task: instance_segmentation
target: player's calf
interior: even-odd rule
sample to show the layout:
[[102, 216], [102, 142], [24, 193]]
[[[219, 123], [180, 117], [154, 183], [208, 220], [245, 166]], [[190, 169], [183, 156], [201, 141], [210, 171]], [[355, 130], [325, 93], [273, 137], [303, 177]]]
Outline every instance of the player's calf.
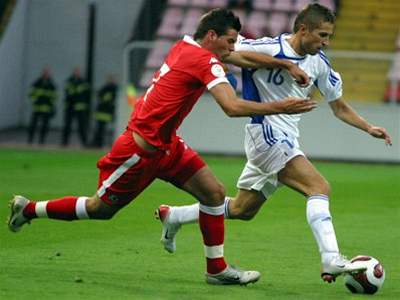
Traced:
[[17, 233], [25, 223], [29, 223], [32, 219], [39, 218], [48, 218], [69, 221], [80, 219], [90, 219], [86, 209], [86, 202], [88, 197], [65, 196], [65, 197], [57, 199], [45, 201], [31, 201], [22, 196], [16, 196], [10, 201], [11, 212], [8, 223], [10, 230]]

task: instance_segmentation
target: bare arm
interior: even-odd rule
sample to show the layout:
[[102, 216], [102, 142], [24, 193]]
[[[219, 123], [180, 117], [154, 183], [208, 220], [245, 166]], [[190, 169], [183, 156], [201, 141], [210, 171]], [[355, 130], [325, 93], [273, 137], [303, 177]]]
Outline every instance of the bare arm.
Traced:
[[259, 103], [257, 102], [244, 100], [237, 97], [235, 92], [229, 83], [219, 83], [209, 91], [226, 114], [230, 117], [239, 117], [257, 115], [286, 114], [304, 113], [310, 111], [316, 107], [316, 101], [301, 99], [293, 97], [288, 97], [281, 101], [268, 103]]
[[248, 68], [279, 68], [287, 70], [300, 86], [308, 86], [310, 82], [309, 76], [301, 69], [295, 64], [290, 61], [282, 59], [278, 59], [266, 54], [248, 51], [233, 51], [229, 56], [224, 59], [224, 62], [235, 65], [239, 67]]
[[362, 130], [370, 134], [371, 136], [385, 140], [385, 144], [392, 145], [392, 141], [390, 136], [387, 132], [385, 128], [372, 125], [363, 118], [348, 104], [341, 98], [336, 100], [329, 103], [332, 110], [335, 116], [340, 119], [346, 123]]

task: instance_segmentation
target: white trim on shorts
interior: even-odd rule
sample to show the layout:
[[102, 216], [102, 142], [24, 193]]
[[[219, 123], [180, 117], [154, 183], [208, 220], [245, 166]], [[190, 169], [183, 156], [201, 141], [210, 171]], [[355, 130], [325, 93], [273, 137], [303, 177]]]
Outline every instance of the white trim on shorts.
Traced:
[[116, 181], [130, 168], [137, 163], [140, 159], [140, 157], [136, 154], [132, 156], [122, 164], [104, 181], [103, 180], [102, 186], [98, 189], [97, 194], [100, 198], [101, 197], [105, 194], [107, 188], [109, 187]]

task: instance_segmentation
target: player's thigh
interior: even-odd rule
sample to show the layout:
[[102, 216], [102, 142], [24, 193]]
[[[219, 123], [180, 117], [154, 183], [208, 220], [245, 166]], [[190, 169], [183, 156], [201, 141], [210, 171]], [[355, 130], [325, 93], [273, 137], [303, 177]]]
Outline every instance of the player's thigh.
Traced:
[[157, 177], [171, 183], [177, 187], [191, 194], [204, 205], [217, 206], [223, 203], [225, 194], [225, 191], [223, 186], [218, 180], [209, 167], [205, 163], [199, 155], [199, 154], [192, 149], [180, 138], [176, 137], [171, 146], [169, 155], [165, 156], [161, 163], [160, 171]]
[[278, 178], [280, 182], [307, 196], [318, 194], [323, 194], [328, 195], [330, 192], [330, 188], [328, 183], [325, 179], [314, 166], [306, 157], [300, 155], [295, 157], [286, 163], [285, 167], [278, 173]]
[[237, 194], [229, 203], [229, 217], [233, 219], [240, 218], [238, 219], [248, 220], [252, 219], [257, 213], [260, 209], [264, 203], [266, 199], [260, 191], [252, 190], [239, 189]]
[[128, 204], [142, 192], [146, 187], [152, 183], [156, 176], [160, 159], [163, 154], [159, 152], [145, 154], [141, 148], [134, 142], [131, 132], [126, 131], [117, 138], [112, 147], [111, 151], [97, 162], [97, 166], [99, 170], [99, 177], [97, 194], [102, 201], [111, 206], [122, 207]]
[[180, 188], [191, 194], [201, 203], [205, 205], [212, 206], [217, 206], [223, 204], [225, 195], [225, 191], [224, 187], [220, 181], [216, 177], [208, 166], [205, 166], [199, 170], [184, 183]]

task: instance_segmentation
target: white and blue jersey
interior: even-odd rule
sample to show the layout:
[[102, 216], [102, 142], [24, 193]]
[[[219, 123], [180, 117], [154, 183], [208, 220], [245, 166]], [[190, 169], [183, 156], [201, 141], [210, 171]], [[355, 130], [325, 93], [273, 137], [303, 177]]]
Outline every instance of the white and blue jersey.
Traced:
[[[279, 68], [269, 69], [243, 69], [242, 74], [243, 86], [242, 91], [244, 99], [265, 102], [279, 101], [289, 96], [294, 97], [305, 98], [309, 96], [314, 84], [321, 92], [327, 101], [334, 101], [342, 96], [342, 82], [339, 74], [334, 71], [323, 52], [313, 55], [299, 56], [292, 48], [287, 40], [291, 35], [284, 34], [274, 38], [265, 38], [254, 40], [241, 40], [234, 48], [238, 51], [252, 51], [271, 55], [277, 58], [286, 59], [298, 64], [309, 76], [313, 85], [304, 88], [299, 86], [287, 71]], [[280, 115], [253, 116], [251, 124], [247, 124], [245, 130], [245, 147], [247, 162], [238, 180], [237, 187], [241, 189], [260, 191], [267, 198], [272, 195], [279, 186], [278, 174], [290, 160], [297, 156], [305, 156], [299, 147], [297, 137], [299, 136], [298, 123], [301, 115], [278, 114]]]
[[[325, 54], [321, 51], [315, 55], [309, 55], [301, 56], [296, 53], [286, 40], [292, 36], [289, 34], [283, 34], [277, 37], [273, 38], [266, 37], [254, 40], [242, 39], [235, 45], [235, 51], [252, 51], [267, 54], [277, 58], [290, 60], [295, 63], [308, 74], [312, 83], [307, 87], [300, 87], [286, 70], [278, 68], [270, 69], [242, 69], [243, 90], [242, 91], [244, 99], [262, 102], [268, 102], [279, 101], [286, 97], [292, 96], [293, 97], [305, 98], [309, 96], [314, 84], [320, 91], [326, 101], [332, 101], [336, 100], [342, 96], [342, 81], [340, 75], [333, 70]], [[295, 138], [299, 137], [298, 123], [300, 119], [300, 114], [293, 115], [281, 114], [279, 115], [258, 116], [252, 117], [252, 123], [267, 124]]]

